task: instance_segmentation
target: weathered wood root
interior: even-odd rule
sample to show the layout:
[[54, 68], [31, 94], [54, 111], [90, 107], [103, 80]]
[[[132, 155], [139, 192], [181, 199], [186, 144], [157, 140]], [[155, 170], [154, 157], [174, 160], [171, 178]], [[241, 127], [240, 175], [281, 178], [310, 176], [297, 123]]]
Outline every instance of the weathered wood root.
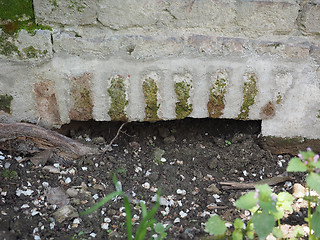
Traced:
[[39, 126], [31, 124], [25, 123], [11, 123], [13, 124], [0, 123], [0, 149], [5, 150], [21, 152], [25, 154], [38, 154], [44, 151], [53, 151], [58, 157], [62, 158], [66, 161], [70, 161], [78, 158], [85, 155], [92, 154], [96, 153], [96, 150], [85, 145], [79, 142], [58, 133], [54, 131], [48, 130]]

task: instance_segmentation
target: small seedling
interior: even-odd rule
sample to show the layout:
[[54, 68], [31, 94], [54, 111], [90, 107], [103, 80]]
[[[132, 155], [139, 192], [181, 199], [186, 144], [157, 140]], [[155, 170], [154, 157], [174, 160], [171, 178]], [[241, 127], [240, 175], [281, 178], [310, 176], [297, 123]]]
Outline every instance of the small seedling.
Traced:
[[232, 144], [229, 140], [225, 140], [225, 144], [226, 146], [230, 146]]

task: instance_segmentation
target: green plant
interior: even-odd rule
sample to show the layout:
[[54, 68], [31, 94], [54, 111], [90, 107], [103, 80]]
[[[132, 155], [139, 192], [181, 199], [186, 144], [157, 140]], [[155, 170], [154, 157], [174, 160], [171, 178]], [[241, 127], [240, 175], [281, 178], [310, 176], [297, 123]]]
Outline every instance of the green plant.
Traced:
[[229, 140], [225, 140], [225, 144], [226, 146], [230, 146], [232, 144]]
[[[293, 197], [289, 194], [284, 193], [280, 193], [277, 195], [272, 192], [269, 186], [267, 184], [263, 185], [257, 185], [255, 191], [252, 191], [240, 197], [234, 204], [239, 208], [245, 210], [250, 210], [252, 214], [252, 217], [246, 225], [241, 219], [236, 219], [233, 224], [234, 228], [232, 236], [233, 240], [243, 239], [244, 234], [249, 239], [253, 239], [255, 232], [260, 239], [264, 239], [272, 232], [276, 237], [281, 238], [282, 234], [280, 227], [280, 219], [284, 216], [284, 211], [288, 210], [288, 211], [292, 210], [291, 205], [293, 202]], [[212, 229], [210, 225], [216, 225], [220, 220], [220, 226], [222, 225], [221, 221], [223, 222], [219, 216], [215, 216], [215, 218], [211, 219], [211, 224], [208, 220], [206, 227], [206, 230], [209, 234], [214, 235], [224, 235], [226, 231], [226, 227], [222, 232], [219, 226], [219, 230]], [[278, 228], [275, 228], [275, 221], [278, 220]]]
[[[239, 198], [235, 203], [236, 207], [245, 210], [251, 210], [252, 216], [247, 225], [240, 219], [236, 219], [233, 224], [233, 232], [231, 236], [233, 240], [250, 239], [254, 239], [255, 234], [261, 239], [265, 239], [271, 232], [277, 239], [282, 239], [283, 235], [281, 228], [281, 220], [286, 212], [292, 213], [293, 196], [286, 192], [281, 192], [277, 195], [272, 192], [269, 186], [265, 184], [266, 185], [257, 185], [255, 190], [247, 193]], [[308, 194], [302, 198], [308, 202], [308, 216], [306, 220], [309, 226], [309, 240], [320, 239], [320, 205], [317, 206], [312, 215], [311, 210], [311, 203], [319, 204], [319, 200], [318, 196], [311, 196], [311, 189], [320, 194], [320, 166], [319, 155], [314, 153], [309, 147], [306, 151], [301, 151], [297, 157], [292, 158], [289, 162], [287, 169], [288, 172], [307, 172], [306, 182], [308, 187]], [[225, 224], [227, 223], [217, 215], [210, 217], [206, 224], [205, 231], [212, 235], [225, 239], [227, 230]], [[299, 225], [292, 234], [297, 238], [304, 236], [303, 230]], [[275, 222], [278, 222], [278, 227], [275, 227]]]
[[[320, 195], [320, 176], [319, 174], [320, 170], [320, 166], [319, 155], [314, 153], [309, 147], [306, 151], [300, 151], [297, 157], [292, 158], [289, 163], [287, 169], [288, 172], [307, 172], [306, 183], [308, 187], [308, 194], [302, 198], [308, 202], [308, 216], [306, 220], [309, 226], [309, 239], [314, 239], [320, 237], [320, 205], [317, 206], [313, 214], [311, 212], [311, 203], [313, 202], [317, 204], [319, 202], [319, 198], [316, 196], [311, 196], [311, 189], [316, 191]], [[315, 232], [312, 234], [312, 230]]]
[[12, 171], [8, 169], [4, 170], [2, 172], [2, 177], [6, 179], [16, 179], [18, 176], [17, 172], [13, 170]]
[[[126, 223], [127, 239], [130, 240], [134, 239], [135, 240], [144, 240], [147, 233], [147, 229], [150, 228], [160, 234], [160, 239], [165, 239], [166, 235], [165, 232], [167, 228], [162, 229], [159, 224], [156, 224], [155, 215], [157, 211], [160, 206], [160, 192], [158, 189], [156, 202], [152, 209], [148, 211], [144, 202], [141, 201], [140, 203], [142, 214], [142, 219], [138, 226], [135, 234], [133, 239], [132, 218], [132, 213], [130, 205], [129, 199], [126, 195], [122, 190], [121, 184], [116, 177], [116, 173], [114, 173], [113, 178], [113, 182], [115, 186], [116, 191], [109, 194], [101, 200], [96, 204], [87, 210], [79, 214], [80, 216], [88, 214], [93, 212], [114, 198], [119, 196], [123, 198], [125, 208], [126, 216]], [[123, 172], [121, 169], [117, 172]]]

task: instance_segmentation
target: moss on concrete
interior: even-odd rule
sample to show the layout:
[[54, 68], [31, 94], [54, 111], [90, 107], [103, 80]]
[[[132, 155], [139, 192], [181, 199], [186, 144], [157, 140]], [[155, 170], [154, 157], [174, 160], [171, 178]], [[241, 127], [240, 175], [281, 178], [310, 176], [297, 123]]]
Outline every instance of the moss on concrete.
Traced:
[[12, 56], [12, 55], [16, 54], [20, 56], [20, 52], [17, 46], [12, 43], [9, 39], [10, 36], [9, 35], [5, 33], [1, 33], [0, 36], [0, 55], [8, 56]]
[[222, 112], [225, 107], [225, 96], [226, 92], [227, 80], [218, 74], [217, 78], [215, 82], [210, 90], [209, 100], [207, 106], [209, 117], [214, 118], [218, 118], [223, 114]]
[[243, 88], [243, 101], [242, 105], [240, 109], [240, 112], [237, 118], [241, 120], [248, 120], [249, 113], [250, 107], [251, 106], [254, 104], [255, 98], [258, 92], [256, 84], [257, 78], [255, 74], [254, 73], [250, 73], [249, 72], [248, 77], [244, 83]]
[[4, 94], [6, 95], [0, 95], [0, 111], [3, 111], [10, 114], [11, 112], [11, 103], [13, 99], [14, 98], [10, 95]]
[[181, 119], [185, 118], [190, 115], [190, 114], [193, 110], [192, 104], [189, 104], [188, 101], [190, 97], [191, 85], [185, 82], [186, 81], [180, 81], [182, 82], [177, 82], [174, 87], [175, 91], [178, 101], [176, 104], [175, 110], [177, 119]]
[[279, 91], [277, 96], [276, 103], [279, 104], [280, 104], [282, 100], [282, 97]]
[[111, 118], [111, 120], [118, 121], [127, 121], [128, 119], [126, 115], [125, 109], [128, 104], [128, 102], [126, 96], [126, 87], [124, 81], [124, 77], [123, 77], [119, 75], [118, 76], [111, 78], [111, 84], [108, 90], [108, 93], [111, 99], [111, 104], [108, 113]]
[[13, 34], [17, 32], [21, 29], [24, 29], [31, 33], [36, 29], [41, 29], [52, 30], [50, 27], [41, 25], [35, 23], [33, 8], [33, 0], [0, 0], [0, 26], [3, 30], [5, 32], [9, 34]]
[[41, 53], [41, 51], [37, 49], [36, 49], [32, 46], [30, 46], [21, 50], [26, 54], [27, 58], [37, 58], [39, 53], [40, 55]]
[[158, 89], [157, 85], [154, 79], [150, 78], [147, 78], [143, 83], [142, 87], [146, 103], [145, 112], [146, 115], [144, 120], [147, 121], [155, 121], [160, 120], [158, 116], [157, 112], [160, 106], [158, 103], [157, 95]]

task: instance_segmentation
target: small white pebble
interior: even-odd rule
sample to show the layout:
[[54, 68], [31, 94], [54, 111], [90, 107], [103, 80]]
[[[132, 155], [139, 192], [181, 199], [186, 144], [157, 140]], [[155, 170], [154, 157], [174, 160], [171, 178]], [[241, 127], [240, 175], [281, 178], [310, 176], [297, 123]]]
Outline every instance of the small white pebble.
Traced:
[[16, 159], [14, 160], [19, 161], [23, 159], [21, 158], [23, 157], [19, 156], [14, 158]]
[[244, 169], [243, 174], [244, 176], [248, 176], [248, 172], [245, 170]]
[[0, 158], [0, 160], [5, 160], [5, 157], [1, 155]]
[[87, 171], [89, 169], [87, 167], [83, 167], [81, 168], [83, 171]]
[[177, 189], [177, 192], [176, 190], [177, 194], [182, 195], [186, 195], [186, 190]]
[[67, 184], [71, 183], [71, 181], [70, 177], [69, 177], [65, 179], [65, 183]]
[[105, 219], [104, 217], [104, 222], [109, 223], [111, 222], [111, 219], [107, 217]]
[[6, 170], [7, 169], [11, 166], [11, 163], [9, 162], [5, 162], [4, 166]]
[[145, 176], [149, 176], [151, 173], [149, 169], [145, 174]]
[[140, 167], [136, 167], [135, 170], [136, 173], [140, 172], [141, 170], [142, 172], [142, 168]]
[[168, 161], [164, 158], [161, 158], [160, 161], [164, 163], [164, 162]]
[[43, 182], [42, 185], [43, 187], [47, 188], [49, 185], [49, 183], [47, 182]]
[[49, 225], [51, 230], [55, 227], [55, 222], [51, 222]]
[[27, 208], [31, 207], [27, 204], [23, 204], [21, 207], [21, 209]]
[[94, 238], [95, 238], [97, 234], [95, 233], [90, 233], [90, 236]]
[[150, 183], [146, 182], [143, 184], [141, 185], [146, 189], [150, 189]]
[[107, 230], [109, 228], [109, 224], [105, 222], [103, 223], [101, 223], [101, 228], [105, 230]]
[[53, 166], [57, 168], [61, 167], [60, 166], [60, 164], [58, 163], [54, 163]]
[[244, 178], [242, 177], [240, 177], [238, 178], [240, 182], [243, 182], [244, 180]]
[[99, 197], [98, 194], [94, 194], [93, 197], [96, 201]]
[[174, 223], [180, 223], [180, 218], [176, 218], [174, 221]]
[[97, 163], [95, 163], [95, 167], [99, 167], [99, 164]]
[[79, 218], [75, 218], [73, 221], [73, 224], [80, 224], [80, 219]]
[[12, 158], [12, 156], [11, 155], [7, 155], [7, 158]]
[[212, 196], [216, 199], [219, 199], [221, 197], [217, 194], [213, 194]]
[[227, 222], [226, 221], [225, 226], [228, 228], [232, 227], [232, 223]]
[[193, 176], [192, 181], [195, 181], [196, 179], [196, 177], [194, 177]]
[[181, 218], [185, 218], [187, 215], [188, 214], [182, 211], [180, 211], [179, 214]]
[[36, 235], [34, 236], [34, 240], [41, 240], [40, 236]]

